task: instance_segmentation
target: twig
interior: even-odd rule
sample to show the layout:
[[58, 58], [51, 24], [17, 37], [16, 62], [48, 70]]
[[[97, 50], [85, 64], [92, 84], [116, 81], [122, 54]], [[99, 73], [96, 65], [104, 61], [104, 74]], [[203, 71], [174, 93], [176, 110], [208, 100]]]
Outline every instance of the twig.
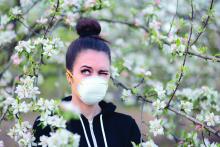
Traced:
[[[141, 118], [140, 127], [142, 131], [143, 121], [143, 110], [145, 102], [142, 100], [141, 103]], [[141, 146], [142, 144], [143, 136], [141, 132], [141, 136], [140, 140]]]
[[136, 28], [140, 28], [146, 31], [147, 33], [149, 31], [148, 28], [143, 25], [136, 25], [135, 23], [123, 21], [109, 19], [101, 18], [102, 19], [97, 19], [97, 20], [110, 23], [117, 23], [126, 25], [132, 27]]
[[8, 109], [8, 108], [7, 106], [4, 112], [3, 112], [0, 118], [0, 125], [1, 123], [2, 122], [4, 118], [7, 113]]
[[146, 79], [142, 78], [139, 83], [135, 86], [133, 87], [135, 88], [139, 87], [142, 83], [143, 85], [143, 83], [145, 80]]
[[59, 4], [59, 0], [57, 0], [57, 3], [56, 3], [54, 15], [52, 16], [47, 28], [46, 29], [44, 33], [44, 36], [43, 37], [44, 39], [49, 31], [50, 27], [52, 27], [54, 18], [55, 18], [56, 14], [56, 12], [58, 12], [60, 2]]
[[37, 3], [38, 3], [42, 0], [37, 0], [32, 4], [33, 5], [29, 8], [23, 13], [24, 15], [28, 13], [33, 7], [37, 5]]
[[[211, 56], [203, 55], [195, 53], [188, 51], [187, 53], [193, 56], [195, 56], [201, 58], [205, 60], [208, 60], [216, 62], [220, 62], [220, 58], [216, 58], [215, 56]], [[185, 52], [184, 54], [186, 54]]]
[[19, 22], [26, 28], [36, 35], [40, 35], [39, 34], [38, 32], [34, 32], [36, 31], [31, 28], [33, 27], [30, 27], [24, 23], [24, 22], [19, 19], [16, 20]]
[[172, 29], [173, 24], [175, 19], [177, 15], [178, 6], [179, 0], [176, 0], [176, 10], [171, 22], [169, 30], [167, 34], [168, 35], [169, 35]]
[[[191, 46], [195, 44], [198, 40], [204, 31], [200, 31], [202, 32], [199, 32], [194, 41], [191, 41], [193, 42], [189, 45]], [[206, 19], [204, 24], [203, 25], [203, 30], [207, 27], [210, 17], [210, 15], [208, 15], [208, 17]], [[211, 0], [211, 3], [208, 11], [211, 11], [213, 8], [214, 0]]]
[[[50, 20], [48, 25], [44, 32], [43, 37], [45, 39], [47, 34], [49, 31], [49, 30], [53, 25], [53, 21], [56, 15], [56, 12], [58, 12], [59, 6], [60, 5], [59, 0], [57, 0], [56, 5], [54, 5], [55, 9], [55, 11], [53, 15]], [[41, 51], [39, 62], [39, 64], [38, 62], [39, 66], [42, 64], [44, 64], [43, 57], [43, 46], [42, 44]], [[38, 79], [38, 73], [36, 73], [36, 69], [34, 67], [34, 74], [36, 77], [34, 83], [34, 85], [37, 85]]]
[[[193, 27], [193, 26], [194, 10], [192, 0], [191, 1], [191, 23], [189, 35], [186, 48], [185, 47], [185, 52], [188, 52], [190, 45], [192, 35]], [[176, 86], [171, 96], [171, 97], [168, 102], [166, 106], [166, 108], [168, 108], [175, 95], [176, 92], [180, 84], [180, 80], [181, 81], [183, 77], [183, 72], [184, 72], [181, 67], [181, 72], [178, 80], [176, 84]], [[186, 60], [187, 56], [187, 54], [184, 54], [184, 59], [182, 65], [182, 67], [185, 67]]]
[[12, 64], [11, 58], [10, 60], [3, 69], [0, 73], [0, 79], [1, 79], [3, 75], [9, 68]]

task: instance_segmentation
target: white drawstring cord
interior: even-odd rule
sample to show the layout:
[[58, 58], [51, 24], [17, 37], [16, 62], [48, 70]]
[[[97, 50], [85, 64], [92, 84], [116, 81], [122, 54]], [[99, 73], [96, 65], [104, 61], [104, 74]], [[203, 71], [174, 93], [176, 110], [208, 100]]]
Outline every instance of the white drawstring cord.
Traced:
[[102, 113], [100, 116], [101, 127], [104, 140], [105, 146], [106, 147], [108, 147], [107, 143], [104, 129], [103, 124]]
[[83, 128], [84, 134], [85, 135], [88, 146], [91, 147], [90, 142], [89, 142], [87, 134], [85, 128], [83, 121], [81, 118], [81, 117], [80, 115], [80, 120], [82, 124]]
[[[103, 123], [102, 114], [100, 116], [100, 120], [102, 132], [104, 141], [105, 147], [108, 147], [105, 134]], [[85, 128], [83, 121], [81, 118], [81, 117], [80, 115], [80, 120], [83, 127], [84, 135], [85, 135], [88, 146], [91, 147], [87, 134]]]

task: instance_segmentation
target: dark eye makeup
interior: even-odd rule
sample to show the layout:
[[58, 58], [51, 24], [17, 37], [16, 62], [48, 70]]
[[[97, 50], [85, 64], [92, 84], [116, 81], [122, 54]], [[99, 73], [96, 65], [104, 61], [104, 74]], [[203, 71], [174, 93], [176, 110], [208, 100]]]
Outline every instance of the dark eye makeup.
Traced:
[[81, 69], [81, 73], [84, 73], [88, 71], [89, 72], [91, 71], [87, 69], [83, 69], [82, 71]]
[[[84, 69], [80, 71], [82, 72], [80, 73], [85, 74], [83, 73], [87, 72], [91, 73], [91, 71], [87, 69]], [[108, 73], [104, 72], [99, 72], [99, 74], [106, 75], [108, 75]]]

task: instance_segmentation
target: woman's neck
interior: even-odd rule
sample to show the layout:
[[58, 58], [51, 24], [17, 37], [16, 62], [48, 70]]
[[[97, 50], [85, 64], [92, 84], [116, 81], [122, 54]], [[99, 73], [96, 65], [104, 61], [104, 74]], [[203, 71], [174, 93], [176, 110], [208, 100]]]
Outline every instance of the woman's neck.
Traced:
[[98, 104], [92, 105], [88, 105], [84, 103], [80, 100], [80, 98], [73, 94], [72, 95], [71, 103], [75, 106], [77, 106], [80, 111], [88, 120], [92, 120], [94, 117], [95, 116], [102, 111], [101, 110], [101, 109], [99, 105]]

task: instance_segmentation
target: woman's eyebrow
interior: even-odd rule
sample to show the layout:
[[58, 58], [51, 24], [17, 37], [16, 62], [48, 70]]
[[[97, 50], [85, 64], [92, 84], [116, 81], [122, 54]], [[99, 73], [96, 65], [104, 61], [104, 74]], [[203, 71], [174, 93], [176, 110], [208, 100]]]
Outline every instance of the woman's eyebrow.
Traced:
[[[79, 68], [81, 68], [85, 67], [91, 69], [92, 69], [92, 67], [85, 65], [84, 65]], [[109, 70], [101, 69], [101, 70], [98, 71], [102, 72], [109, 72]]]
[[84, 65], [79, 68], [81, 68], [86, 67], [92, 69], [92, 68], [86, 65]]

